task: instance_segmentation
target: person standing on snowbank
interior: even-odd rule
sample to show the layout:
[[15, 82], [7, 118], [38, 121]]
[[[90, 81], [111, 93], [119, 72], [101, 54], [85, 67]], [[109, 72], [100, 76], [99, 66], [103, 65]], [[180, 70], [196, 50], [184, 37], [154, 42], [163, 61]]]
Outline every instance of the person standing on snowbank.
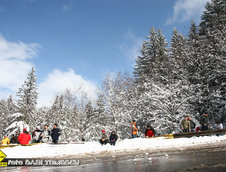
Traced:
[[208, 113], [205, 113], [201, 116], [200, 121], [200, 122], [202, 126], [202, 130], [204, 131], [209, 129], [208, 124], [209, 126], [209, 122]]
[[137, 126], [137, 137], [141, 137], [141, 131], [140, 126]]
[[191, 128], [190, 123], [188, 119], [188, 116], [184, 116], [186, 117], [182, 120], [181, 124], [181, 128], [183, 132], [191, 132]]
[[131, 121], [131, 134], [132, 138], [136, 138], [137, 136], [137, 131], [136, 122], [134, 119], [132, 123]]
[[19, 143], [22, 145], [27, 145], [31, 139], [31, 136], [27, 131], [25, 127], [23, 130], [23, 133], [20, 134], [18, 138]]
[[188, 119], [190, 123], [190, 127], [192, 132], [195, 132], [196, 125], [192, 119], [190, 115], [188, 118]]
[[100, 141], [101, 145], [105, 144], [105, 146], [108, 142], [107, 136], [104, 129], [103, 131], [102, 129], [102, 135]]
[[54, 127], [51, 132], [51, 135], [53, 143], [57, 144], [59, 140], [60, 133], [60, 129], [58, 127], [57, 129], [57, 124], [54, 124]]
[[110, 136], [110, 144], [114, 146], [115, 146], [118, 136], [117, 135], [115, 132], [116, 131], [112, 131], [111, 135]]

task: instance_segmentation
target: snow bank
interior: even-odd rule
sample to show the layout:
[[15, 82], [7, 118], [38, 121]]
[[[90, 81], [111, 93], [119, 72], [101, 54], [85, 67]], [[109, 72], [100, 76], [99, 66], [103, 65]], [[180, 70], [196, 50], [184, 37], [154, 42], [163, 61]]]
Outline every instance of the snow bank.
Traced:
[[112, 146], [108, 145], [101, 146], [98, 142], [88, 142], [84, 144], [61, 144], [56, 145], [48, 144], [42, 144], [30, 146], [19, 146], [10, 148], [6, 148], [2, 150], [7, 156], [7, 158], [25, 158], [50, 157], [70, 155], [74, 156], [79, 155], [79, 156], [87, 154], [100, 154], [104, 152], [114, 153], [126, 151], [145, 150], [151, 150], [169, 148], [179, 148], [205, 144], [218, 143], [216, 142], [226, 141], [226, 135], [222, 136], [206, 136], [202, 137], [184, 138], [175, 139], [155, 138], [148, 139], [144, 138], [129, 139], [117, 142], [116, 146]]

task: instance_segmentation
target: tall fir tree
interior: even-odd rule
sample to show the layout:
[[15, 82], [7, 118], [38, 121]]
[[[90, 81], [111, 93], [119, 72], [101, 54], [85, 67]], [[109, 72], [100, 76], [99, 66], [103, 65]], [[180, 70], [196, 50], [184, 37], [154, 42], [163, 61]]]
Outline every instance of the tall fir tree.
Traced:
[[201, 88], [202, 92], [199, 94], [202, 98], [202, 106], [206, 109], [204, 110], [209, 112], [211, 118], [214, 120], [225, 118], [226, 89], [225, 84], [226, 86], [226, 69], [225, 71], [226, 63], [226, 41], [225, 37], [226, 33], [226, 22], [225, 18], [226, 18], [225, 10], [226, 2], [223, 0], [212, 0], [212, 2], [207, 3], [206, 8], [202, 16], [201, 22], [199, 26], [199, 39], [201, 46], [202, 52], [202, 64], [201, 79], [202, 77]]
[[19, 96], [18, 102], [19, 112], [24, 115], [24, 121], [28, 124], [34, 125], [35, 121], [33, 121], [33, 119], [36, 114], [36, 108], [38, 95], [37, 88], [37, 80], [34, 67], [32, 67], [32, 69], [30, 73], [28, 73], [28, 75], [24, 83], [17, 93], [18, 98]]

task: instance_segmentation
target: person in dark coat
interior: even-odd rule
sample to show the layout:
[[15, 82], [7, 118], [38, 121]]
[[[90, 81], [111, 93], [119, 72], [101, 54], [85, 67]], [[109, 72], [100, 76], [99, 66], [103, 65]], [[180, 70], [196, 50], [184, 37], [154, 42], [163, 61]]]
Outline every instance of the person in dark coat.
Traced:
[[195, 132], [196, 126], [196, 125], [192, 119], [190, 115], [188, 118], [188, 120], [190, 123], [191, 132]]
[[22, 145], [27, 145], [31, 139], [31, 136], [27, 131], [25, 127], [23, 130], [23, 133], [20, 134], [18, 138], [19, 143]]
[[15, 137], [16, 137], [16, 143], [20, 144], [19, 143], [18, 138], [20, 134], [17, 130]]
[[200, 122], [202, 126], [202, 130], [204, 131], [209, 129], [208, 124], [209, 126], [209, 122], [208, 113], [205, 113], [201, 116], [200, 121]]
[[116, 131], [112, 131], [111, 135], [110, 136], [110, 144], [114, 146], [115, 146], [118, 136], [117, 135], [115, 132]]
[[18, 142], [17, 138], [13, 133], [11, 136], [10, 143], [12, 144], [16, 144]]
[[60, 134], [60, 130], [61, 129], [57, 128], [57, 124], [54, 124], [54, 127], [51, 132], [52, 142], [56, 144], [58, 143]]

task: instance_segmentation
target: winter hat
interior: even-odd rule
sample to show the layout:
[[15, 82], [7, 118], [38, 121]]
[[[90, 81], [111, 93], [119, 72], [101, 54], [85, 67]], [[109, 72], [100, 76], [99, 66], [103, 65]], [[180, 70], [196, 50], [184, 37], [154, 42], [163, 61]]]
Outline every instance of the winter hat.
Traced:
[[102, 130], [102, 132], [105, 132], [105, 130]]
[[25, 127], [23, 130], [23, 131], [27, 131]]

